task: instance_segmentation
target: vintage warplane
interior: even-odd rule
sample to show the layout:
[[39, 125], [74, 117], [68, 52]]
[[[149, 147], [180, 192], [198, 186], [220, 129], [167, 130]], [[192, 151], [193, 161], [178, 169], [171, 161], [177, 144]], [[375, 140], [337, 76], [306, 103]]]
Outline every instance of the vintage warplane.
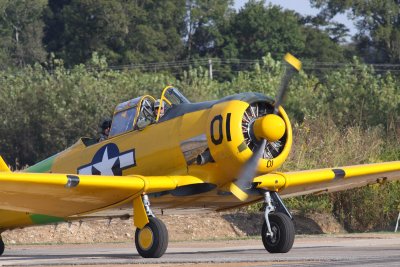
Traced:
[[[135, 229], [135, 246], [142, 257], [161, 257], [168, 247], [168, 233], [165, 225], [153, 212], [149, 204], [163, 210], [185, 208], [205, 208], [215, 210], [225, 210], [261, 201], [265, 203], [264, 223], [261, 230], [262, 241], [267, 251], [274, 253], [284, 253], [290, 250], [294, 241], [294, 228], [291, 215], [279, 195], [286, 197], [314, 193], [331, 192], [382, 181], [400, 179], [400, 161], [374, 164], [282, 173], [276, 171], [288, 156], [292, 143], [292, 129], [287, 115], [280, 104], [291, 73], [300, 69], [301, 63], [289, 53], [285, 58], [289, 64], [276, 100], [257, 93], [243, 93], [225, 97], [219, 100], [191, 104], [176, 88], [169, 86], [162, 91], [161, 99], [166, 113], [161, 118], [161, 110], [155, 115], [153, 110], [155, 99], [147, 94], [120, 104], [115, 109], [109, 138], [101, 143], [84, 137], [69, 148], [21, 172], [11, 172], [4, 161], [0, 159], [0, 232], [7, 230], [34, 225], [87, 219], [96, 214], [111, 216], [107, 211], [122, 206], [132, 207]], [[0, 241], [0, 254], [4, 253], [4, 242]]]

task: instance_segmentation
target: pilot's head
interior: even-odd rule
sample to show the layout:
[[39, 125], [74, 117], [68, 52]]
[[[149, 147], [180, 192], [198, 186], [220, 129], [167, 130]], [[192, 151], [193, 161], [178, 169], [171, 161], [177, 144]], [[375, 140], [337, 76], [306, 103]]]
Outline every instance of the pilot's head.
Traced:
[[109, 132], [110, 132], [111, 124], [112, 123], [111, 119], [105, 119], [101, 124], [100, 126], [101, 130], [101, 131], [104, 135], [108, 136]]
[[164, 114], [164, 106], [162, 102], [161, 102], [159, 98], [154, 104], [154, 113], [156, 117], [160, 108], [161, 109], [160, 114], [160, 119]]

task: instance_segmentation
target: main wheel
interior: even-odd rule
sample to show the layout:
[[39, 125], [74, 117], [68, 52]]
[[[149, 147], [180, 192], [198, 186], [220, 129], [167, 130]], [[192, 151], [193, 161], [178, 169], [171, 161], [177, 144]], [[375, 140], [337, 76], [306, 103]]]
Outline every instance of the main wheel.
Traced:
[[266, 222], [263, 223], [261, 235], [264, 246], [267, 251], [271, 253], [286, 253], [292, 248], [294, 241], [295, 232], [293, 223], [291, 219], [287, 215], [283, 213], [277, 212], [278, 213], [273, 213], [269, 215], [270, 226], [273, 233], [272, 237], [268, 235], [268, 228]]
[[0, 256], [3, 254], [5, 249], [5, 245], [1, 237], [0, 238]]
[[164, 223], [160, 220], [154, 217], [149, 217], [149, 222], [146, 226], [141, 229], [137, 228], [135, 234], [135, 242], [136, 248], [138, 252], [142, 257], [147, 258], [158, 258], [162, 256], [165, 252], [167, 248], [168, 244], [168, 232], [166, 227]]

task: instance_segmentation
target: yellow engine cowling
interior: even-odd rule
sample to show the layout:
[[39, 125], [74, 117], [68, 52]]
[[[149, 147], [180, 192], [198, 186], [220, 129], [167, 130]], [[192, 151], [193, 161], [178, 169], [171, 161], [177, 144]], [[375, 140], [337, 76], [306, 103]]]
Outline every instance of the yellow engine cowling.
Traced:
[[[208, 116], [208, 122], [209, 128], [207, 132], [208, 145], [212, 156], [219, 168], [231, 179], [237, 176], [245, 162], [252, 156], [257, 141], [252, 128], [256, 119], [272, 113], [273, 108], [272, 101], [259, 100], [250, 104], [244, 101], [238, 100], [233, 101], [225, 102], [214, 105]], [[290, 122], [286, 113], [281, 106], [279, 109], [279, 116], [282, 117], [286, 127], [285, 133], [281, 139], [275, 142], [267, 142], [267, 148], [263, 156], [259, 161], [257, 172], [259, 174], [269, 173], [281, 166], [288, 156], [292, 143], [292, 130]]]

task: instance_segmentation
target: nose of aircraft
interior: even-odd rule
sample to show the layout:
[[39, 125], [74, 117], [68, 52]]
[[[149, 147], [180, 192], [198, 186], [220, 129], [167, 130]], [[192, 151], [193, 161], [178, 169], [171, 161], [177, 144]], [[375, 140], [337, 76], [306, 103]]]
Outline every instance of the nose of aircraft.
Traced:
[[286, 129], [286, 126], [284, 120], [278, 115], [273, 114], [269, 114], [267, 115], [259, 118], [255, 121], [253, 126], [253, 130], [255, 137], [259, 140], [265, 139], [269, 141], [269, 142], [273, 142], [277, 141], [282, 138], [285, 133]]

